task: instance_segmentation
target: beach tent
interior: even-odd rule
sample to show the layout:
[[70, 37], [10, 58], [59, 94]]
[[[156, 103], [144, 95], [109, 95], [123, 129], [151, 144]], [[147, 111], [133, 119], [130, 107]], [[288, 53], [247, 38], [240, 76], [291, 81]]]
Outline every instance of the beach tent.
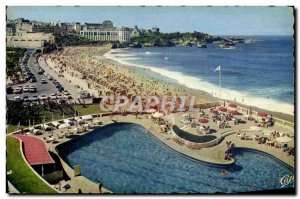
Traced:
[[259, 112], [258, 111], [257, 116], [262, 117], [267, 117], [269, 115], [267, 113], [263, 112]]
[[204, 118], [200, 118], [198, 121], [201, 123], [208, 123], [210, 121], [208, 119]]
[[82, 120], [92, 120], [93, 118], [93, 116], [91, 115], [85, 115], [87, 116], [82, 116]]
[[287, 143], [292, 141], [293, 140], [289, 137], [285, 136], [283, 137], [278, 137], [277, 136], [276, 141], [282, 143]]
[[157, 112], [153, 114], [152, 117], [155, 118], [160, 118], [164, 116], [163, 113], [162, 113]]
[[228, 110], [224, 107], [219, 107], [219, 111], [226, 112]]
[[70, 127], [70, 124], [67, 124], [65, 123], [60, 125], [59, 124], [58, 129], [66, 128]]

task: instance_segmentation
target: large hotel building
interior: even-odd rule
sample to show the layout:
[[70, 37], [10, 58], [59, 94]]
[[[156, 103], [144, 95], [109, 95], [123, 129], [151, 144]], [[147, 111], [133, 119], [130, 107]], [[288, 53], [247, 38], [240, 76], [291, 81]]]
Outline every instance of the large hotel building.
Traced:
[[122, 43], [125, 42], [129, 41], [131, 37], [132, 31], [130, 28], [123, 27], [117, 28], [112, 26], [112, 23], [107, 25], [108, 24], [96, 24], [86, 23], [82, 26], [82, 30], [80, 31], [80, 35], [83, 37], [93, 40], [98, 41], [118, 41]]

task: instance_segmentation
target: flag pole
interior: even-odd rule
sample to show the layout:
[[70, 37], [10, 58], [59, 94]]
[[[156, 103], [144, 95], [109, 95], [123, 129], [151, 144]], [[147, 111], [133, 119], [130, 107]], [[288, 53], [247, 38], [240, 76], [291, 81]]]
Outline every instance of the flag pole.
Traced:
[[221, 98], [221, 67], [220, 65], [219, 76], [219, 86], [220, 92], [219, 90], [220, 94], [219, 93], [220, 96], [219, 97]]

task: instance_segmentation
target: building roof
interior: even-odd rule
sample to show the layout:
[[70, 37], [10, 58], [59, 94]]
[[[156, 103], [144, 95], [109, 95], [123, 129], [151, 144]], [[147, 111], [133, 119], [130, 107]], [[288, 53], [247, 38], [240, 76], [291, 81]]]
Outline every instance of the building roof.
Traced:
[[32, 165], [52, 164], [55, 163], [51, 156], [50, 155], [47, 150], [46, 145], [43, 140], [40, 139], [32, 136], [24, 135], [14, 135], [14, 137], [19, 138], [24, 144], [24, 150], [25, 156], [29, 164]]

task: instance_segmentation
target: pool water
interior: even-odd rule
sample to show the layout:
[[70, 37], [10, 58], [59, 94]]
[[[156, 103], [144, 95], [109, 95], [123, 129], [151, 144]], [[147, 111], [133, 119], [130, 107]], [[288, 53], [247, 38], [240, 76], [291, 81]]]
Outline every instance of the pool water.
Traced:
[[[252, 151], [238, 150], [233, 151], [235, 156], [236, 163], [225, 167], [228, 172], [227, 176], [221, 176], [220, 173], [223, 168], [219, 166], [209, 165], [199, 161], [196, 161], [178, 153], [167, 147], [147, 132], [148, 131], [139, 125], [128, 123], [118, 123], [99, 128], [88, 134], [63, 145], [58, 148], [61, 156], [70, 166], [80, 165], [82, 175], [95, 182], [99, 181], [107, 188], [115, 193], [207, 193], [224, 192], [228, 193], [237, 192], [245, 192], [272, 189], [279, 189], [281, 186], [280, 180], [283, 176], [293, 174], [293, 170], [287, 166], [282, 164], [266, 155]], [[294, 186], [290, 184], [284, 188]]]

